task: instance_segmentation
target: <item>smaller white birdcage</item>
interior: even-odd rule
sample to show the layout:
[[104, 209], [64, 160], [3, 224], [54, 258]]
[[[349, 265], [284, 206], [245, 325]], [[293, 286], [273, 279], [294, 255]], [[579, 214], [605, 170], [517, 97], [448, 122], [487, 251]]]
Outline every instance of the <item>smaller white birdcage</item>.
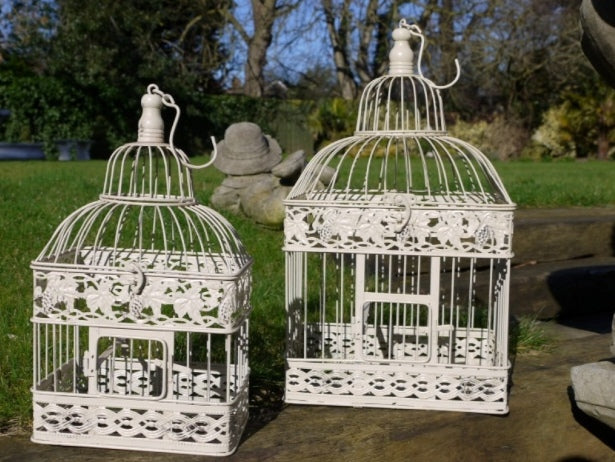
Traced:
[[[447, 134], [440, 91], [454, 83], [440, 87], [422, 75], [421, 59], [425, 39], [419, 28], [402, 22], [393, 34], [389, 73], [370, 82], [363, 91], [354, 135], [334, 142], [315, 154], [287, 198], [285, 223], [287, 339], [285, 400], [290, 403], [434, 409], [498, 413], [507, 413], [508, 370], [508, 296], [514, 206], [489, 160], [476, 148]], [[413, 36], [420, 44], [417, 67], [409, 44]]]
[[[251, 309], [251, 259], [231, 225], [215, 211], [198, 203], [194, 197], [191, 174], [194, 167], [185, 153], [173, 145], [173, 136], [180, 110], [171, 97], [152, 84], [142, 99], [143, 115], [139, 122], [138, 141], [118, 148], [108, 161], [103, 191], [98, 200], [78, 209], [62, 222], [42, 252], [31, 264], [34, 278], [33, 347], [33, 441], [43, 443], [214, 455], [232, 454], [238, 444], [248, 417], [248, 320]], [[160, 111], [163, 105], [177, 109], [169, 143], [164, 142], [164, 129]]]

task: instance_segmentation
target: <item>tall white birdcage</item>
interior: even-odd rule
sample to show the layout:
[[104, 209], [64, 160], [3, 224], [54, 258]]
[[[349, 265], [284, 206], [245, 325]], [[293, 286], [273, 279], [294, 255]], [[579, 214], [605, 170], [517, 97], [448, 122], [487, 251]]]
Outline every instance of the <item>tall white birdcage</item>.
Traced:
[[[355, 134], [331, 143], [314, 156], [287, 198], [285, 224], [287, 338], [285, 400], [290, 403], [454, 410], [499, 414], [507, 412], [509, 285], [514, 206], [491, 163], [478, 149], [447, 134], [440, 91], [454, 84], [460, 73], [451, 84], [437, 85], [422, 74], [421, 60], [425, 39], [419, 28], [402, 21], [394, 31], [389, 73], [368, 83], [361, 97]], [[416, 68], [410, 43], [413, 38], [420, 44]]]
[[[251, 259], [231, 225], [220, 214], [198, 203], [193, 192], [191, 169], [209, 166], [213, 161], [198, 167], [190, 163], [188, 156], [173, 145], [173, 136], [180, 112], [172, 97], [151, 84], [142, 99], [143, 114], [139, 122], [138, 141], [118, 148], [108, 161], [102, 194], [99, 199], [76, 210], [61, 223], [41, 253], [31, 264], [34, 279], [33, 330], [33, 441], [43, 443], [214, 455], [232, 454], [238, 444], [248, 418], [248, 325], [251, 308]], [[164, 142], [164, 129], [160, 111], [163, 105], [177, 110], [168, 143]]]

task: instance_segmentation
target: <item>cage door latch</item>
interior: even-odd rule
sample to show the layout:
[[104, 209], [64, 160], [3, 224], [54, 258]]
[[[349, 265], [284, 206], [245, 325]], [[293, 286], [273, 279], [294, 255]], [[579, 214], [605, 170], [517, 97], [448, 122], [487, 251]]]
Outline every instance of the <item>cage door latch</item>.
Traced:
[[411, 197], [399, 194], [394, 197], [395, 204], [404, 207], [403, 214], [400, 222], [395, 225], [394, 231], [397, 233], [401, 233], [409, 222], [411, 217], [412, 211], [412, 205], [413, 201]]
[[83, 372], [84, 376], [89, 377], [93, 377], [95, 374], [95, 370], [96, 362], [95, 355], [88, 350], [85, 350], [83, 358]]

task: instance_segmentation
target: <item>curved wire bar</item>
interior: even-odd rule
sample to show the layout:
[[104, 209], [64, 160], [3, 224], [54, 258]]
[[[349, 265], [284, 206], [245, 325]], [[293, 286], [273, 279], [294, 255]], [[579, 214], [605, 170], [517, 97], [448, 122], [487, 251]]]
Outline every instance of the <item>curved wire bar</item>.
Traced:
[[[512, 204], [510, 199], [497, 173], [485, 155], [468, 143], [446, 135], [428, 135], [404, 132], [393, 135], [386, 133], [378, 135], [357, 135], [334, 142], [316, 154], [290, 193], [287, 200], [348, 201], [359, 200], [375, 206], [382, 203], [384, 196], [391, 198], [400, 192], [418, 196], [417, 204], [447, 204], [451, 205]], [[335, 171], [332, 181], [326, 186], [319, 180], [326, 169]]]
[[[465, 206], [487, 204], [513, 205], [497, 173], [486, 156], [470, 144], [450, 136], [447, 132], [440, 90], [453, 85], [459, 77], [459, 62], [455, 61], [458, 73], [453, 82], [439, 86], [423, 76], [420, 63], [424, 44], [424, 36], [419, 28], [401, 21], [400, 26], [408, 29], [412, 35], [420, 38], [418, 71], [396, 72], [373, 80], [367, 84], [360, 99], [354, 135], [331, 143], [315, 155], [289, 194], [287, 203], [297, 200], [318, 201], [340, 204], [358, 201], [364, 206], [382, 206], [385, 201], [401, 203], [397, 198], [400, 192], [416, 197], [409, 202], [416, 206], [438, 205]], [[321, 180], [326, 171], [332, 171], [332, 180], [325, 186]]]
[[126, 269], [131, 263], [137, 263], [150, 270], [166, 268], [175, 271], [204, 274], [235, 274], [250, 264], [251, 259], [230, 223], [218, 213], [199, 204], [185, 206], [124, 204], [100, 200], [84, 206], [68, 216], [59, 226], [35, 262], [73, 267], [87, 265], [94, 271], [103, 268]]

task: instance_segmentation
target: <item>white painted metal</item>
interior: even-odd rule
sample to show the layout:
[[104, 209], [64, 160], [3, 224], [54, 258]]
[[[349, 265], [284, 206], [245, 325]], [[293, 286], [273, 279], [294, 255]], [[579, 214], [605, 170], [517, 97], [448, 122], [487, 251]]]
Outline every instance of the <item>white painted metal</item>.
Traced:
[[[287, 198], [285, 224], [287, 340], [286, 402], [294, 403], [454, 410], [506, 414], [508, 379], [508, 298], [514, 206], [490, 161], [476, 148], [447, 134], [440, 90], [454, 84], [437, 85], [422, 75], [421, 58], [425, 40], [419, 29], [404, 22], [393, 32], [394, 46], [390, 54], [390, 73], [367, 84], [361, 98], [355, 135], [331, 143], [315, 155]], [[409, 44], [413, 37], [420, 41], [417, 66]]]
[[[173, 135], [180, 113], [172, 98], [151, 84], [142, 100], [143, 116], [139, 122], [139, 141], [119, 147], [110, 157], [101, 198], [71, 213], [59, 226], [44, 249], [31, 265], [34, 274], [33, 341], [34, 352], [33, 403], [34, 408], [33, 441], [44, 443], [215, 455], [228, 455], [235, 450], [248, 418], [248, 320], [251, 309], [251, 259], [230, 224], [219, 214], [195, 201], [190, 170], [194, 168], [185, 153], [173, 146]], [[177, 109], [168, 144], [163, 141], [164, 131], [160, 111], [163, 105]]]

